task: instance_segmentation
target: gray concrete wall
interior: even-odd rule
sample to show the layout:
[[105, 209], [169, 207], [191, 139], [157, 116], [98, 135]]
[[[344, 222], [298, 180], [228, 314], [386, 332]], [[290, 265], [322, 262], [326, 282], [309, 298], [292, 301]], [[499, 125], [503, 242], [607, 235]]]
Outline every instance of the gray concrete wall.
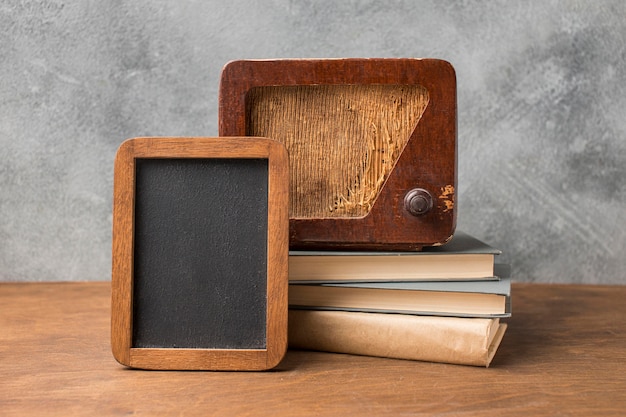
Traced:
[[626, 283], [626, 192], [626, 3], [622, 1], [416, 1], [256, 0], [204, 1], [124, 0], [120, 1], [3, 0], [0, 9], [0, 281], [110, 279], [113, 157], [124, 138], [146, 135], [217, 135], [217, 91], [221, 67], [230, 60], [248, 58], [352, 57], [429, 57], [449, 60], [457, 70], [459, 115], [459, 227], [505, 250], [502, 259], [512, 263], [517, 281], [597, 283]]

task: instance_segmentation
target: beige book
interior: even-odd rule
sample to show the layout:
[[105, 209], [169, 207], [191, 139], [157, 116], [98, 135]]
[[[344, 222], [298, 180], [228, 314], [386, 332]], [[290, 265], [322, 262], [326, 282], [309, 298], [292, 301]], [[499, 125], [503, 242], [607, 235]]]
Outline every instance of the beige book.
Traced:
[[499, 318], [466, 318], [338, 311], [298, 310], [293, 309], [289, 311], [289, 347], [303, 349], [402, 359], [488, 367], [492, 360], [506, 330], [506, 323], [500, 323]]
[[456, 231], [451, 241], [441, 246], [427, 247], [415, 252], [371, 251], [290, 251], [289, 260], [289, 282], [349, 282], [380, 281], [431, 281], [435, 280], [444, 281], [487, 279], [495, 279], [494, 258], [502, 252], [462, 231]]

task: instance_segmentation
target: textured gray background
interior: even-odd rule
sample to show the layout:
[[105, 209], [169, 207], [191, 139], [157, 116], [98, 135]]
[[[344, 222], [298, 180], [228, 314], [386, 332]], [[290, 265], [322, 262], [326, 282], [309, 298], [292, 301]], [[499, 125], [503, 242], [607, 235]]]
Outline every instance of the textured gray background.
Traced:
[[446, 59], [456, 67], [458, 84], [459, 174], [458, 226], [505, 250], [502, 259], [512, 263], [517, 281], [605, 283], [626, 283], [626, 193], [626, 4], [623, 0], [605, 1], [363, 1], [229, 0], [194, 1], [132, 0], [120, 1], [2, 0], [0, 10], [0, 280], [110, 280], [112, 183], [114, 151], [125, 138], [146, 135], [217, 135], [217, 91], [221, 67], [230, 60], [248, 58], [357, 57], [428, 57]]

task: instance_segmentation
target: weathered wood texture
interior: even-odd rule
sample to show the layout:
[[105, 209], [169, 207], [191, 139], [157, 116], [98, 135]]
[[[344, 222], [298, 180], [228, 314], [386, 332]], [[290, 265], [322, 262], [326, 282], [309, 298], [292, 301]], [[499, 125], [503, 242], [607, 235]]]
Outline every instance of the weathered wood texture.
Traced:
[[490, 368], [483, 368], [291, 350], [275, 370], [267, 372], [171, 372], [129, 370], [115, 362], [110, 352], [109, 334], [110, 310], [110, 282], [91, 283], [2, 283], [0, 287], [0, 407], [2, 416], [167, 415], [203, 416], [210, 415], [265, 416], [414, 415], [499, 416], [624, 416], [626, 409], [626, 287], [518, 284], [513, 286], [515, 312], [501, 346]]
[[420, 85], [315, 85], [307, 86], [260, 87], [251, 90], [248, 94], [246, 106], [247, 120], [247, 135], [273, 138], [285, 144], [290, 155], [290, 218], [362, 217], [368, 214], [389, 174], [406, 145], [428, 102], [428, 92]]
[[[423, 246], [445, 242], [453, 234], [456, 222], [456, 145], [457, 132], [456, 75], [450, 63], [435, 59], [351, 59], [258, 60], [230, 62], [222, 70], [219, 101], [219, 136], [267, 135], [285, 143], [290, 152], [291, 178], [290, 246], [294, 249], [330, 249], [420, 250]], [[433, 207], [417, 217], [405, 207], [404, 199], [414, 189], [424, 189]]]

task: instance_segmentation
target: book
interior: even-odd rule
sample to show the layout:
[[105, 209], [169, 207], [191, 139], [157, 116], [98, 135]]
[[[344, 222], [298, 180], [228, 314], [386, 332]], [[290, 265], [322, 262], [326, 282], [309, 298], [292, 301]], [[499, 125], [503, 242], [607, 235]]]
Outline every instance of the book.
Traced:
[[424, 361], [488, 367], [496, 353], [507, 327], [499, 318], [486, 319], [388, 314], [336, 311], [289, 310], [288, 340], [290, 348]]
[[336, 310], [397, 313], [403, 314], [469, 317], [510, 317], [510, 292], [511, 288], [508, 265], [498, 265], [499, 280], [454, 281], [449, 282], [433, 281], [410, 281], [331, 283], [317, 284], [289, 283], [289, 306], [293, 308], [326, 310]]
[[420, 252], [389, 252], [373, 251], [369, 252], [357, 251], [353, 252], [341, 251], [289, 251], [289, 281], [294, 282], [339, 282], [362, 281], [387, 281], [442, 280], [495, 279], [493, 267], [495, 258], [501, 251], [466, 233], [457, 231], [449, 242], [440, 246], [424, 247]]

